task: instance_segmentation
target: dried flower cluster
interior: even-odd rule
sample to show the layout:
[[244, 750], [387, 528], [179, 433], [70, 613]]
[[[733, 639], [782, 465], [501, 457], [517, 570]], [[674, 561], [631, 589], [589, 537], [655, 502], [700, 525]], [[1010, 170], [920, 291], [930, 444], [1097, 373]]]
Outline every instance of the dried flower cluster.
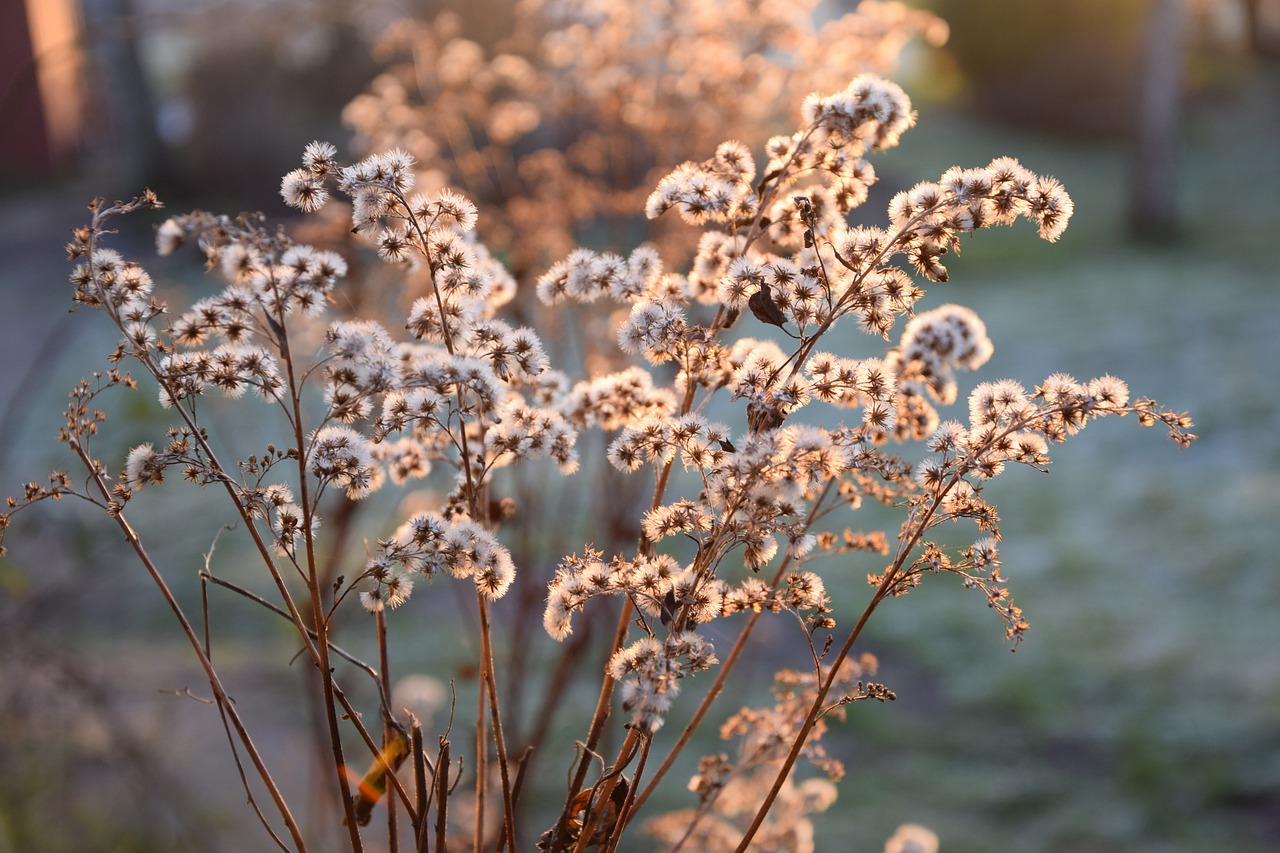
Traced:
[[[395, 60], [343, 114], [369, 151], [402, 146], [418, 159], [425, 182], [460, 187], [485, 209], [484, 235], [491, 245], [508, 253], [518, 278], [545, 267], [546, 257], [563, 257], [577, 247], [583, 227], [604, 221], [619, 229], [634, 230], [632, 218], [657, 179], [674, 163], [703, 156], [728, 136], [758, 148], [767, 129], [789, 120], [783, 109], [814, 91], [840, 87], [856, 71], [890, 72], [905, 44], [920, 35], [935, 45], [947, 40], [947, 25], [933, 14], [895, 2], [863, 0], [856, 10], [814, 26], [817, 0], [651, 0], [623, 4], [581, 0], [523, 0], [515, 5], [509, 35], [490, 50], [463, 34], [458, 16], [446, 12], [427, 22], [400, 21], [383, 35], [378, 55]], [[674, 259], [689, 247], [686, 232], [656, 222], [650, 236]]]
[[[69, 246], [75, 302], [103, 311], [122, 333], [109, 370], [76, 388], [62, 437], [90, 475], [85, 489], [63, 472], [11, 499], [0, 532], [14, 512], [47, 497], [78, 496], [107, 509], [176, 611], [182, 612], [127, 516], [134, 494], [162, 483], [168, 472], [226, 491], [316, 672], [346, 836], [357, 851], [374, 803], [386, 796], [393, 844], [401, 815], [419, 849], [444, 848], [453, 801], [474, 814], [473, 846], [515, 850], [528, 836], [517, 809], [526, 762], [515, 758], [503, 714], [504, 677], [494, 664], [492, 606], [525, 580], [501, 528], [519, 509], [498, 469], [545, 458], [567, 477], [579, 474], [579, 434], [599, 428], [608, 446], [588, 467], [653, 478], [652, 503], [636, 512], [637, 538], [609, 553], [587, 544], [563, 559], [536, 601], [546, 633], [559, 642], [609, 601], [618, 621], [593, 682], [600, 698], [570, 763], [568, 788], [539, 845], [550, 850], [615, 849], [630, 826], [642, 826], [674, 848], [813, 850], [812, 816], [831, 805], [843, 766], [820, 743], [828, 722], [856, 700], [895, 698], [887, 686], [867, 681], [877, 664], [853, 648], [868, 617], [882, 603], [943, 572], [982, 592], [1015, 645], [1029, 627], [1000, 574], [998, 513], [982, 496], [983, 483], [1016, 463], [1044, 470], [1052, 448], [1098, 417], [1133, 415], [1188, 445], [1190, 419], [1139, 397], [1109, 375], [1083, 383], [1057, 373], [1030, 392], [1011, 381], [979, 384], [970, 394], [967, 423], [941, 414], [959, 399], [958, 372], [980, 367], [994, 352], [984, 324], [971, 310], [949, 303], [921, 311], [925, 282], [946, 282], [945, 257], [965, 234], [1026, 218], [1046, 241], [1059, 238], [1073, 206], [1062, 186], [1003, 157], [982, 168], [954, 169], [893, 196], [882, 228], [847, 224], [877, 176], [866, 157], [893, 147], [917, 118], [903, 89], [865, 73], [837, 92], [805, 98], [797, 131], [767, 141], [761, 170], [749, 145], [731, 140], [671, 170], [635, 208], [698, 228], [691, 260], [671, 268], [653, 244], [616, 252], [573, 248], [548, 264], [531, 286], [548, 313], [602, 300], [615, 304], [617, 348], [645, 362], [574, 378], [554, 366], [534, 329], [503, 319], [521, 285], [475, 235], [483, 210], [452, 189], [417, 190], [421, 162], [402, 147], [342, 165], [332, 144], [313, 142], [279, 188], [284, 200], [311, 215], [346, 197], [353, 240], [423, 294], [395, 318], [346, 318], [331, 310], [349, 269], [341, 253], [298, 243], [255, 217], [173, 216], [156, 231], [161, 255], [193, 242], [221, 281], [215, 293], [180, 309], [162, 300], [142, 267], [101, 244], [110, 218], [159, 204], [153, 196], [94, 209]], [[480, 702], [472, 764], [460, 763], [445, 733], [428, 756], [418, 720], [389, 705], [387, 682], [378, 678], [382, 733], [367, 728], [332, 664], [331, 614], [350, 597], [370, 612], [383, 649], [410, 594], [441, 574], [474, 584]], [[692, 784], [697, 807], [640, 822], [635, 818], [704, 719], [762, 617], [791, 622], [808, 656], [778, 675], [773, 708], [739, 710], [721, 728], [738, 753], [705, 757]], [[441, 120], [468, 123], [484, 115], [492, 138], [511, 141], [536, 125], [535, 89], [518, 55], [485, 58], [438, 20], [434, 84], [461, 99]], [[139, 443], [118, 468], [97, 460], [90, 443], [104, 417], [92, 405], [102, 391], [134, 382], [116, 366], [130, 360], [149, 376], [173, 421], [165, 440]], [[578, 73], [621, 65], [632, 56], [624, 24], [651, 26], [614, 4], [572, 3], [555, 7], [569, 19], [541, 36], [541, 49]], [[229, 464], [202, 416], [213, 389], [232, 399], [255, 392], [246, 417], [274, 420], [283, 437], [264, 452]], [[374, 538], [358, 568], [338, 546], [371, 493], [415, 480], [442, 484], [434, 502], [400, 521], [369, 519]], [[196, 634], [183, 621], [225, 719], [273, 802], [264, 826], [283, 826], [297, 850], [307, 843]], [[754, 68], [691, 62], [678, 79], [701, 104], [748, 73], [759, 87], [784, 81], [764, 59]], [[879, 555], [869, 594], [833, 593], [822, 576], [831, 556]], [[685, 38], [705, 49], [710, 31], [752, 34], [700, 17], [673, 0], [667, 58], [680, 67]], [[843, 526], [866, 499], [902, 509], [897, 535]], [[675, 701], [716, 672], [675, 741], [659, 741]], [[728, 17], [766, 29], [785, 19], [781, 3], [726, 4]], [[886, 342], [883, 354], [858, 359], [836, 352], [835, 325]], [[958, 550], [931, 540], [930, 530], [967, 518], [980, 538]], [[636, 96], [634, 110], [595, 117], [634, 129], [666, 108]], [[372, 770], [354, 786], [345, 759], [353, 731], [368, 749]], [[637, 92], [614, 78], [584, 75], [599, 102]], [[626, 727], [612, 759], [599, 755], [614, 702]], [[931, 849], [929, 831], [905, 826], [886, 849]], [[369, 102], [351, 107], [382, 134], [402, 130]], [[557, 533], [560, 554], [591, 529], [586, 519]], [[475, 778], [469, 804], [455, 786], [464, 767]], [[545, 173], [573, 191], [568, 160]], [[904, 15], [894, 4], [862, 4], [866, 15]], [[584, 24], [596, 23], [601, 44], [583, 53]], [[542, 207], [507, 207], [508, 228]], [[795, 776], [800, 758], [823, 772], [825, 780]], [[928, 26], [931, 17], [895, 18], [894, 28]], [[553, 715], [564, 690], [552, 684], [546, 706]], [[382, 99], [406, 98], [384, 79]], [[836, 617], [864, 608], [851, 628]], [[921, 442], [923, 459], [902, 459]]]
[[[665, 814], [646, 822], [646, 830], [674, 849], [733, 852], [743, 834], [742, 818], [750, 816], [765, 795], [796, 736], [820, 681], [820, 673], [783, 670], [775, 674], [775, 704], [768, 708], [744, 708], [725, 721], [720, 732], [722, 740], [738, 742], [734, 757], [724, 753], [705, 756], [687, 787], [698, 796], [698, 808]], [[754, 839], [762, 849], [805, 851], [815, 850], [812, 816], [827, 810], [837, 799], [837, 784], [844, 774], [843, 763], [829, 755], [820, 741], [827, 728], [825, 717], [811, 730], [801, 756], [824, 774], [795, 784], [789, 777], [778, 795], [775, 807]], [[877, 671], [878, 664], [873, 656], [864, 654], [859, 660], [845, 659], [833, 683], [833, 689], [843, 697], [826, 710], [826, 716], [842, 720], [848, 703], [873, 698], [883, 702], [895, 698], [883, 685], [861, 680]]]

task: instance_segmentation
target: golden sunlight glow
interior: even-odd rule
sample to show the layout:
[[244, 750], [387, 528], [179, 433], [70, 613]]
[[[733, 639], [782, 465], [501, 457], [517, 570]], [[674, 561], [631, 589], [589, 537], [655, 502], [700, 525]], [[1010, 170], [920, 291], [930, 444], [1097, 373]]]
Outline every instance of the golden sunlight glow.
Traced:
[[52, 157], [55, 161], [75, 145], [83, 116], [83, 92], [79, 82], [83, 79], [83, 64], [77, 38], [77, 16], [71, 0], [26, 0], [33, 56], [37, 67], [37, 84], [49, 138]]

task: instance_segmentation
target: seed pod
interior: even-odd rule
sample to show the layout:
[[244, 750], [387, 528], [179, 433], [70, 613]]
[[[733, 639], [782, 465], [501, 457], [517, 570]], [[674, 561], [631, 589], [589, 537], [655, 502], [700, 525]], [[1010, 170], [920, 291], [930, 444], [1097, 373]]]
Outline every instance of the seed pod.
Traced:
[[748, 306], [754, 316], [763, 323], [780, 327], [784, 325], [786, 319], [781, 309], [774, 300], [768, 285], [764, 283], [758, 291], [751, 295], [748, 301]]

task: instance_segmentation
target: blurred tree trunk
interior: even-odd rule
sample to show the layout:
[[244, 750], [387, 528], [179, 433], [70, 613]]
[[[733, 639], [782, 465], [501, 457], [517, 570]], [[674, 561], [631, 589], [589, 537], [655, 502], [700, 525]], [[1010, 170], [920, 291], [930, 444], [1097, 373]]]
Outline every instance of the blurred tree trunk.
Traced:
[[1135, 132], [1135, 155], [1129, 214], [1129, 230], [1135, 237], [1145, 240], [1167, 240], [1177, 235], [1180, 221], [1177, 205], [1177, 146], [1187, 9], [1185, 0], [1152, 0], [1146, 25], [1143, 66], [1137, 109]]
[[1252, 55], [1258, 58], [1268, 58], [1280, 55], [1280, 45], [1274, 39], [1274, 28], [1268, 29], [1268, 17], [1273, 26], [1277, 16], [1275, 4], [1270, 5], [1270, 16], [1266, 15], [1268, 10], [1264, 8], [1264, 0], [1245, 0], [1246, 34], [1249, 49]]
[[159, 135], [154, 100], [142, 63], [138, 46], [141, 23], [131, 0], [83, 0], [86, 37], [92, 54], [98, 83], [94, 96], [100, 99], [100, 110], [115, 162], [108, 165], [114, 178], [123, 186], [115, 192], [138, 193], [146, 184], [153, 187], [169, 183], [173, 176], [169, 154]]

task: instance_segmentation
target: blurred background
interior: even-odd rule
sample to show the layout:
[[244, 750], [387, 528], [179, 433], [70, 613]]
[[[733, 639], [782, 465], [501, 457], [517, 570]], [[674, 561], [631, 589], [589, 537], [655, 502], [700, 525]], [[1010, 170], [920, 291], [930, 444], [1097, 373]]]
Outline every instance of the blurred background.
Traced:
[[[102, 318], [70, 308], [63, 247], [93, 196], [127, 197], [150, 185], [171, 210], [260, 211], [288, 222], [278, 185], [311, 139], [332, 139], [347, 158], [399, 144], [419, 157], [422, 185], [454, 185], [479, 201], [484, 236], [525, 285], [576, 244], [624, 252], [644, 238], [658, 242], [674, 267], [691, 233], [664, 221], [652, 232], [633, 215], [660, 175], [736, 134], [758, 153], [769, 135], [792, 130], [801, 96], [872, 68], [901, 82], [921, 115], [899, 148], [874, 158], [880, 181], [858, 219], [879, 222], [890, 194], [956, 165], [982, 165], [1004, 154], [1062, 180], [1077, 204], [1071, 228], [1051, 247], [1024, 226], [976, 235], [926, 301], [965, 303], [985, 320], [997, 353], [974, 381], [1009, 376], [1031, 388], [1053, 372], [1120, 375], [1135, 393], [1192, 413], [1200, 439], [1188, 452], [1130, 421], [1101, 422], [1055, 452], [1051, 476], [1011, 470], [987, 489], [1003, 516], [1005, 574], [1033, 629], [1014, 656], [981, 600], [939, 579], [878, 612], [866, 639], [897, 702], [855, 707], [827, 744], [849, 767], [837, 804], [817, 819], [817, 850], [877, 851], [900, 822], [931, 826], [947, 851], [1259, 851], [1280, 849], [1280, 333], [1280, 286], [1273, 259], [1280, 223], [1280, 10], [1278, 0], [937, 0], [907, 4], [659, 1], [631, 4], [399, 0], [9, 0], [0, 9], [0, 493], [72, 464], [55, 439], [68, 389], [89, 370], [102, 369], [116, 338]], [[262, 850], [213, 710], [180, 694], [208, 692], [168, 612], [107, 521], [82, 506], [43, 506], [15, 517], [0, 576], [0, 850]], [[290, 786], [310, 784], [310, 720], [287, 691], [302, 685], [284, 627], [237, 598], [211, 595], [216, 657], [232, 672], [233, 693]], [[190, 613], [202, 610], [199, 579], [223, 513], [216, 501], [174, 482], [130, 505]], [[97, 453], [118, 466], [130, 446], [160, 436], [166, 421], [149, 393], [119, 396]], [[198, 260], [150, 259], [155, 219], [127, 222], [113, 245], [147, 265], [165, 293], [202, 293]], [[468, 649], [410, 634], [398, 666], [465, 683]], [[608, 526], [625, 542], [625, 506], [566, 541], [540, 541], [542, 573]], [[828, 569], [838, 616], [856, 613], [869, 563]], [[209, 561], [222, 575], [257, 583], [230, 534]], [[294, 224], [319, 241], [334, 239], [339, 220]], [[370, 285], [350, 307], [403, 301]], [[222, 421], [251, 449], [263, 438], [227, 414]], [[610, 356], [576, 343], [567, 352], [590, 368]]]

